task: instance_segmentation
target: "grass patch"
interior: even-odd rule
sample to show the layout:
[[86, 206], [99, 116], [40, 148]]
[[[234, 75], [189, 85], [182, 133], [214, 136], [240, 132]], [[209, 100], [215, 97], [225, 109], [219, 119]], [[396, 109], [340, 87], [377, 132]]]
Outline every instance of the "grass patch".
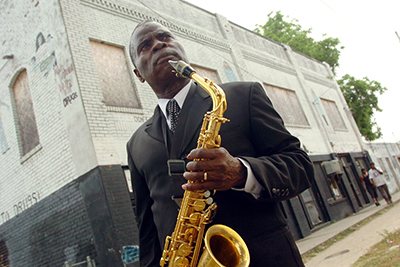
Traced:
[[[357, 224], [345, 230], [334, 237], [330, 239], [313, 249], [303, 254], [302, 257], [303, 262], [305, 263], [312, 259], [314, 257], [319, 253], [333, 245], [335, 243], [343, 239], [347, 236], [372, 220], [386, 212], [390, 207], [385, 207], [387, 208], [383, 209], [369, 217], [361, 221]], [[398, 266], [400, 267], [400, 262], [399, 265], [387, 265], [390, 266]], [[382, 267], [384, 266], [379, 266]]]
[[399, 229], [391, 234], [387, 232], [383, 235], [383, 239], [379, 243], [374, 246], [363, 256], [358, 259], [352, 266], [355, 267], [370, 267], [374, 266], [385, 267], [400, 267], [400, 229]]

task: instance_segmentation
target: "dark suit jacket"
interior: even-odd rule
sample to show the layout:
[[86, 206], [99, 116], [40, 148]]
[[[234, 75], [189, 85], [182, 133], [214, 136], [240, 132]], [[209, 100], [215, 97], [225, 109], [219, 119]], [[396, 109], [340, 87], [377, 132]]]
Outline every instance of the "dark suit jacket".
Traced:
[[[310, 186], [310, 182], [313, 178], [313, 167], [306, 153], [300, 149], [299, 141], [286, 130], [280, 117], [274, 109], [263, 88], [259, 83], [238, 82], [220, 85], [226, 93], [227, 109], [224, 116], [231, 121], [221, 125], [220, 133], [223, 145], [233, 156], [239, 157], [249, 162], [257, 180], [265, 189], [257, 200], [249, 193], [231, 190], [217, 192], [214, 198], [219, 208], [212, 224], [224, 224], [238, 232], [247, 244], [250, 252], [251, 266], [302, 266], [301, 258], [279, 206], [279, 202], [296, 196]], [[157, 105], [154, 115], [135, 132], [127, 144], [128, 160], [136, 202], [136, 215], [140, 236], [140, 252], [141, 266], [158, 266], [166, 235], [171, 235], [174, 229], [178, 213], [178, 205], [171, 199], [172, 191], [172, 184], [167, 172], [167, 157], [184, 159], [189, 152], [196, 147], [204, 114], [213, 107], [211, 98], [201, 87], [193, 84], [183, 105], [174, 137], [171, 146], [171, 153], [167, 152], [165, 133], [165, 119]]]

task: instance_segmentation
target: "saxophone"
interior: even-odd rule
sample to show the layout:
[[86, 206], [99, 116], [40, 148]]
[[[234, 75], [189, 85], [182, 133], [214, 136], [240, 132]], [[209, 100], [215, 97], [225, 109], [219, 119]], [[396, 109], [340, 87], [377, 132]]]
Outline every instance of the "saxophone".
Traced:
[[[203, 246], [203, 237], [206, 224], [211, 223], [212, 219], [216, 212], [217, 206], [212, 197], [213, 192], [206, 190], [204, 191], [185, 191], [174, 231], [171, 236], [166, 237], [165, 244], [160, 264], [162, 267], [166, 264], [170, 267], [202, 267], [223, 266], [248, 267], [250, 260], [249, 252], [245, 243], [242, 239], [235, 231], [228, 227], [223, 225], [213, 225], [206, 232]], [[211, 96], [213, 103], [213, 107], [211, 111], [207, 112], [204, 116], [203, 122], [197, 144], [197, 148], [204, 148], [208, 149], [220, 147], [221, 141], [219, 133], [221, 124], [230, 121], [222, 116], [227, 107], [224, 90], [211, 81], [198, 75], [188, 64], [182, 61], [168, 61], [174, 68], [178, 77], [185, 77], [190, 78], [197, 82]]]

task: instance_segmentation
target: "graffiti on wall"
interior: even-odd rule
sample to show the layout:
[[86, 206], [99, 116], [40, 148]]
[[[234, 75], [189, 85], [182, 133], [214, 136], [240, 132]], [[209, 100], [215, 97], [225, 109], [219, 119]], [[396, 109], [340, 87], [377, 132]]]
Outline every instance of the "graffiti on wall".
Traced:
[[224, 61], [223, 66], [224, 71], [227, 77], [229, 82], [233, 82], [238, 80], [237, 79], [236, 76], [234, 72], [230, 66], [226, 61]]
[[17, 216], [21, 213], [34, 205], [39, 202], [40, 198], [40, 196], [39, 192], [32, 192], [32, 193], [25, 197], [24, 198], [13, 205], [11, 214], [10, 213], [9, 211], [0, 212], [1, 219], [3, 223], [7, 221], [12, 217], [10, 215]]
[[124, 264], [127, 264], [140, 261], [139, 260], [139, 246], [135, 245], [130, 245], [126, 246], [123, 246], [123, 248], [121, 252], [121, 258]]
[[146, 116], [134, 116], [133, 118], [134, 122], [142, 123], [146, 122], [149, 118]]
[[57, 64], [57, 63], [53, 41], [53, 38], [51, 34], [47, 34], [46, 39], [43, 33], [39, 32], [37, 35], [35, 45], [36, 49], [36, 53], [34, 57], [32, 57], [31, 61], [35, 66], [37, 71], [44, 74], [45, 77], [47, 77], [49, 73]]
[[66, 67], [62, 66], [58, 67], [55, 68], [55, 72], [58, 78], [59, 82], [58, 81], [59, 91], [60, 93], [63, 97], [63, 106], [66, 107], [70, 104], [76, 99], [78, 98], [78, 93], [76, 92], [72, 92], [73, 82], [71, 75], [73, 75], [73, 71], [74, 71], [72, 64], [71, 65]]
[[42, 31], [37, 34], [35, 43], [36, 53], [34, 57], [32, 57], [31, 62], [34, 66], [35, 71], [38, 73], [42, 73], [44, 77], [48, 77], [50, 71], [54, 70], [55, 76], [59, 91], [63, 99], [63, 106], [66, 107], [79, 97], [77, 92], [72, 92], [74, 83], [72, 77], [74, 70], [72, 63], [68, 61], [64, 64], [57, 61], [55, 47], [55, 42], [58, 40], [54, 40], [53, 36], [49, 33], [45, 36]]
[[65, 98], [63, 100], [64, 107], [68, 106], [67, 105], [72, 103], [72, 101], [76, 99], [77, 97], [78, 99], [78, 94], [75, 92]]
[[9, 220], [10, 219], [10, 215], [8, 211], [4, 211], [6, 212], [1, 212], [0, 214], [2, 219], [2, 223], [3, 223]]
[[58, 77], [60, 81], [58, 85], [59, 86], [59, 90], [62, 95], [66, 96], [72, 92], [72, 81], [69, 77], [70, 74], [73, 73], [73, 68], [72, 64], [68, 66], [60, 66], [55, 68], [55, 72]]
[[23, 199], [17, 203], [13, 205], [14, 216], [17, 216], [22, 212], [29, 208], [35, 204], [40, 200], [40, 196], [39, 192], [33, 192]]

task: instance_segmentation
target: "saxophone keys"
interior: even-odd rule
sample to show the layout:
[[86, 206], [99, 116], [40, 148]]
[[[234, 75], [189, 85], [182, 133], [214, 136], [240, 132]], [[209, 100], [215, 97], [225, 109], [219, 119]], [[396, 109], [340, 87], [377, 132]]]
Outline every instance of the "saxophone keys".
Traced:
[[182, 256], [177, 258], [184, 258], [192, 253], [192, 248], [189, 244], [185, 243], [184, 243], [180, 245], [177, 252], [177, 255]]
[[206, 205], [204, 202], [205, 201], [200, 200], [196, 200], [193, 205], [194, 210], [197, 211], [201, 211], [205, 209]]
[[200, 219], [201, 215], [202, 214], [195, 212], [197, 213], [194, 213], [190, 214], [189, 218], [189, 222], [193, 225], [197, 225]]
[[185, 233], [184, 237], [187, 242], [191, 243], [196, 239], [197, 235], [198, 232], [193, 228], [188, 228], [185, 232]]
[[189, 266], [189, 261], [186, 257], [182, 258], [183, 257], [178, 257], [175, 261], [173, 266], [180, 267], [184, 267]]

